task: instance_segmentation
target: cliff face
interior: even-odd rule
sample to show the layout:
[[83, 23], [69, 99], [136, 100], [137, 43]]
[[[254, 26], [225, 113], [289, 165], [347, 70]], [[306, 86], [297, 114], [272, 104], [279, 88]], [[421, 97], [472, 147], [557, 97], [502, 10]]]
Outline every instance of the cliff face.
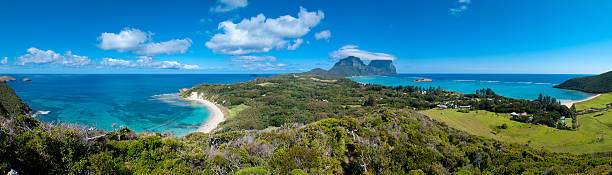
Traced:
[[371, 73], [372, 72], [378, 75], [393, 75], [397, 74], [395, 66], [393, 65], [391, 60], [374, 60], [369, 63], [371, 69]]
[[345, 77], [350, 76], [363, 76], [386, 75], [393, 75], [397, 74], [394, 66], [391, 60], [377, 60], [371, 61], [368, 66], [362, 62], [360, 58], [352, 56], [339, 60], [330, 70], [326, 71], [322, 69], [318, 68], [312, 70], [307, 73], [311, 73], [320, 75], [343, 76]]
[[575, 90], [592, 93], [603, 93], [612, 92], [612, 71], [598, 75], [574, 78], [567, 80], [559, 85], [553, 86], [556, 88]]

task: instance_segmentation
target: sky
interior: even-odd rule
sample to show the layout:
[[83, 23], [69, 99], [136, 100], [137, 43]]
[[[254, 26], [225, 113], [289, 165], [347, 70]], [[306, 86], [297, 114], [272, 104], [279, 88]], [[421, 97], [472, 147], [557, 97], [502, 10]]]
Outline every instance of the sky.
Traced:
[[392, 60], [400, 73], [506, 73], [529, 74], [597, 74], [612, 70], [612, 0], [577, 1], [573, 0], [378, 0], [286, 0], [280, 1], [258, 0], [228, 0], [170, 1], [164, 0], [106, 1], [43, 1], [0, 1], [0, 73], [41, 73], [45, 74], [82, 73], [102, 74], [109, 73], [189, 73], [272, 73], [303, 72], [315, 68], [330, 69], [337, 60], [347, 56], [358, 56], [366, 63], [371, 60]]

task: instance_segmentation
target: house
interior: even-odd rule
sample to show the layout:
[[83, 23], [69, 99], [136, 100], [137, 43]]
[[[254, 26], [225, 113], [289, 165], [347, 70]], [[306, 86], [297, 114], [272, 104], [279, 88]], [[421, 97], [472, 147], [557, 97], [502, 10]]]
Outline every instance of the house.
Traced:
[[519, 116], [519, 114], [515, 112], [510, 113], [511, 116]]
[[442, 109], [446, 109], [449, 107], [445, 105], [437, 105], [437, 107]]
[[527, 116], [527, 113], [526, 112], [522, 112], [521, 114], [520, 112], [520, 116]]
[[471, 105], [466, 105], [464, 106], [459, 106], [459, 108], [471, 108]]

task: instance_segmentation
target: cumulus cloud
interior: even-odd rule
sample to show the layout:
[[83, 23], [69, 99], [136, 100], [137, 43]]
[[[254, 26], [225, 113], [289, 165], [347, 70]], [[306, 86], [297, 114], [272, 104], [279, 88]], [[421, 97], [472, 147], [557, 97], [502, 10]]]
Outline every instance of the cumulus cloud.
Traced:
[[458, 0], [457, 3], [457, 7], [451, 8], [449, 10], [450, 14], [457, 15], [458, 15], [469, 9], [468, 8], [467, 5], [471, 3], [471, 0]]
[[357, 49], [358, 46], [354, 45], [347, 45], [340, 48], [340, 49], [329, 54], [331, 58], [336, 59], [342, 59], [350, 56], [354, 56], [359, 58], [362, 60], [393, 60], [398, 59], [394, 56], [389, 54], [383, 53], [375, 53], [363, 50]]
[[331, 32], [328, 30], [323, 30], [323, 31], [316, 33], [315, 34], [315, 39], [318, 40], [323, 39], [328, 40], [331, 36]]
[[70, 51], [67, 52], [63, 55], [57, 53], [51, 50], [43, 51], [45, 50], [40, 50], [34, 47], [27, 49], [28, 53], [24, 55], [17, 58], [17, 65], [23, 65], [31, 63], [34, 64], [56, 64], [74, 67], [79, 67], [87, 65], [92, 61], [86, 56], [73, 55]]
[[192, 42], [189, 38], [181, 39], [175, 39], [168, 41], [158, 43], [152, 42], [152, 32], [143, 32], [142, 30], [126, 28], [118, 33], [103, 33], [97, 38], [100, 42], [98, 45], [98, 47], [104, 50], [116, 50], [122, 52], [131, 51], [136, 54], [147, 55], [152, 56], [150, 55], [168, 54], [168, 55], [180, 53], [185, 53], [190, 46]]
[[8, 57], [4, 57], [0, 62], [0, 64], [7, 64], [8, 62]]
[[267, 61], [271, 61], [273, 62], [277, 60], [275, 57], [271, 56], [235, 56], [228, 59], [234, 62], [250, 63], [257, 62]]
[[245, 7], [248, 5], [248, 1], [246, 0], [218, 0], [216, 5], [215, 6], [210, 8], [210, 11], [213, 12], [226, 12], [239, 8]]
[[315, 12], [308, 12], [305, 8], [301, 7], [297, 18], [287, 15], [276, 18], [266, 18], [262, 13], [249, 19], [243, 19], [240, 23], [235, 23], [228, 21], [221, 22], [217, 28], [223, 31], [214, 35], [205, 45], [210, 49], [215, 53], [231, 55], [242, 55], [252, 53], [256, 53], [267, 52], [274, 48], [278, 49], [291, 48], [289, 39], [294, 39], [299, 38], [308, 33], [312, 27], [317, 26], [324, 17], [324, 13], [320, 10]]
[[184, 69], [188, 70], [195, 69], [200, 69], [198, 65], [189, 65], [180, 63], [176, 61], [155, 61], [152, 57], [146, 56], [140, 56], [137, 60], [133, 61], [129, 60], [118, 59], [108, 58], [104, 58], [99, 64], [103, 66], [116, 67], [123, 67], [144, 68], [168, 69]]

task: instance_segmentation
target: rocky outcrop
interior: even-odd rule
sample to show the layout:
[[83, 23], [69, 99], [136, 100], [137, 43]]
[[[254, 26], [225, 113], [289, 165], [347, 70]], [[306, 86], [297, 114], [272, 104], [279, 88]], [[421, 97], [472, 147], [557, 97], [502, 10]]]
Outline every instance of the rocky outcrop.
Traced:
[[8, 76], [0, 76], [0, 82], [5, 82], [16, 81], [16, 79], [12, 77]]
[[359, 57], [350, 56], [349, 57], [339, 60], [330, 70], [326, 70], [319, 68], [314, 69], [308, 72], [319, 75], [336, 76], [341, 76], [345, 77], [354, 76], [365, 76], [388, 75], [393, 75], [397, 74], [394, 66], [391, 60], [376, 60], [372, 61], [367, 65], [363, 63]]
[[27, 78], [23, 78], [22, 80], [23, 82], [27, 82], [32, 81], [31, 79]]
[[416, 79], [418, 80], [414, 80], [414, 82], [431, 82], [434, 80], [430, 79]]

